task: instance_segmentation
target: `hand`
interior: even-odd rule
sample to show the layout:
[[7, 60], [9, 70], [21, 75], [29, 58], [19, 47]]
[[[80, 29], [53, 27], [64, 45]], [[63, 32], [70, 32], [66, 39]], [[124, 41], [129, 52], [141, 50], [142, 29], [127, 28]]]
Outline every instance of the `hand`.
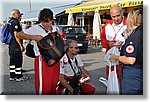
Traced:
[[109, 40], [108, 44], [110, 48], [114, 46], [114, 42], [110, 41]]
[[121, 42], [119, 42], [116, 44], [115, 42], [114, 46], [117, 46], [115, 47], [120, 48], [122, 46], [123, 42], [119, 41]]
[[[91, 80], [91, 76], [90, 75], [86, 77], [88, 80], [85, 82], [90, 82]], [[88, 78], [89, 78], [90, 79], [88, 79]]]
[[115, 62], [117, 61], [117, 57], [119, 57], [115, 55], [111, 55], [109, 60], [114, 63]]

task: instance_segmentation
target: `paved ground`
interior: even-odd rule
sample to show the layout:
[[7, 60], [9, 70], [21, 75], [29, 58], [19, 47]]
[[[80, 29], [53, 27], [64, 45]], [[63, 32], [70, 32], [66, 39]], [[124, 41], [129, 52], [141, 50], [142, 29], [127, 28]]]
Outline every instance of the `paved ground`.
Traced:
[[[31, 78], [27, 81], [21, 82], [9, 81], [9, 63], [8, 59], [9, 59], [8, 53], [8, 49], [7, 46], [1, 45], [2, 50], [0, 52], [2, 61], [1, 59], [1, 63], [3, 64], [0, 64], [1, 65], [1, 69], [0, 73], [1, 77], [3, 80], [0, 80], [3, 86], [3, 93], [1, 94], [33, 94], [33, 95], [35, 94], [34, 81], [34, 75], [33, 60], [32, 58], [28, 58], [28, 57], [24, 55], [24, 60], [23, 69], [27, 70], [27, 73], [24, 73]], [[84, 65], [85, 63], [85, 68], [89, 71], [92, 77], [92, 79], [90, 83], [94, 85], [96, 89], [95, 95], [96, 94], [105, 94], [106, 87], [101, 83], [98, 80], [101, 76], [105, 77], [105, 70], [104, 66], [105, 66], [103, 61], [104, 53], [99, 51], [99, 48], [94, 46], [93, 47], [89, 46], [88, 52], [85, 54], [80, 54], [82, 59], [83, 59]]]

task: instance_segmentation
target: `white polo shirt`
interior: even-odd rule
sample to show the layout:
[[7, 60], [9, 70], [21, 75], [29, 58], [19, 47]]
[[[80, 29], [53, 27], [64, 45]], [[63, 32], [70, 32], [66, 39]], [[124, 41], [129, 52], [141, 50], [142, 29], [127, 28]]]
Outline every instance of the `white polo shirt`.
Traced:
[[[36, 25], [35, 25], [29, 28], [24, 30], [24, 33], [31, 35], [40, 35], [44, 37], [49, 34], [47, 33], [46, 32], [43, 28], [39, 26], [39, 24], [38, 24]], [[34, 46], [34, 48], [35, 56], [39, 56], [40, 54], [39, 49], [38, 49], [36, 41], [32, 41]], [[57, 31], [56, 27], [57, 28], [56, 26], [52, 26], [52, 32], [56, 32]], [[40, 24], [40, 25], [41, 25], [42, 24]], [[50, 32], [50, 31], [49, 30], [49, 32]]]
[[[112, 40], [121, 41], [124, 42], [125, 40], [124, 36], [121, 34], [124, 33], [125, 30], [126, 30], [127, 26], [123, 24], [123, 21], [119, 25], [116, 25], [114, 24], [114, 21], [112, 25], [111, 24], [107, 24], [105, 28], [106, 38], [107, 40], [112, 41]], [[114, 38], [115, 37], [115, 39]], [[115, 36], [116, 36], [116, 37]]]
[[[74, 73], [68, 61], [68, 58], [66, 54], [61, 58], [60, 63], [60, 74], [62, 74], [69, 77], [70, 76], [74, 76]], [[70, 60], [75, 71], [75, 73], [77, 73], [79, 69], [78, 68], [82, 67], [84, 65], [79, 55], [75, 55], [73, 59], [70, 59]], [[75, 59], [75, 57], [78, 63], [78, 65], [76, 65]]]

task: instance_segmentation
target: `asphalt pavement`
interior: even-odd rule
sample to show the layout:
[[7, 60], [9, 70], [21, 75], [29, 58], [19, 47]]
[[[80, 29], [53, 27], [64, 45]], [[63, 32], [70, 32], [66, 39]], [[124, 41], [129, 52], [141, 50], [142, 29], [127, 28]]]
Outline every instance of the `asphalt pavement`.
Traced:
[[[6, 95], [35, 95], [34, 78], [34, 66], [33, 68], [34, 63], [34, 59], [32, 58], [30, 58], [25, 55], [23, 55], [24, 57], [23, 69], [27, 70], [27, 72], [23, 74], [29, 76], [29, 80], [20, 82], [13, 81], [9, 81], [9, 61], [8, 50], [8, 46], [4, 45], [0, 45], [1, 51], [0, 49], [1, 59], [2, 59], [0, 65], [1, 65], [0, 78], [1, 76], [0, 82], [3, 89], [1, 94]], [[90, 83], [91, 84], [95, 86], [96, 90], [94, 94], [97, 95], [104, 95], [106, 90], [106, 89], [105, 85], [98, 81], [100, 77], [105, 77], [105, 65], [103, 61], [104, 56], [104, 52], [100, 52], [100, 51], [99, 47], [91, 46], [90, 45], [86, 54], [80, 54], [84, 64], [86, 70], [87, 69], [91, 75], [92, 79]]]

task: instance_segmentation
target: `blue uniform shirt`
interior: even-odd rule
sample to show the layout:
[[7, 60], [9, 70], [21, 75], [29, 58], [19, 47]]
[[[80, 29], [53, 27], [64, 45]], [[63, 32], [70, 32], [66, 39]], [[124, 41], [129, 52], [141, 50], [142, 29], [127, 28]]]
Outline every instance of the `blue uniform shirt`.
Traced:
[[136, 58], [136, 60], [134, 64], [133, 65], [139, 64], [137, 65], [143, 65], [143, 26], [139, 26], [139, 27], [135, 29], [131, 35], [126, 39], [125, 43], [122, 48], [121, 51], [121, 53], [122, 57], [124, 55], [127, 57], [132, 57]]
[[[18, 32], [22, 31], [22, 29], [19, 21], [13, 18], [11, 18], [11, 21], [13, 19], [13, 21], [9, 27], [11, 33], [13, 37], [13, 38], [9, 46], [10, 48], [15, 49], [20, 49], [20, 47], [16, 40], [14, 36], [14, 31]], [[22, 44], [23, 42], [23, 40], [21, 39]]]

